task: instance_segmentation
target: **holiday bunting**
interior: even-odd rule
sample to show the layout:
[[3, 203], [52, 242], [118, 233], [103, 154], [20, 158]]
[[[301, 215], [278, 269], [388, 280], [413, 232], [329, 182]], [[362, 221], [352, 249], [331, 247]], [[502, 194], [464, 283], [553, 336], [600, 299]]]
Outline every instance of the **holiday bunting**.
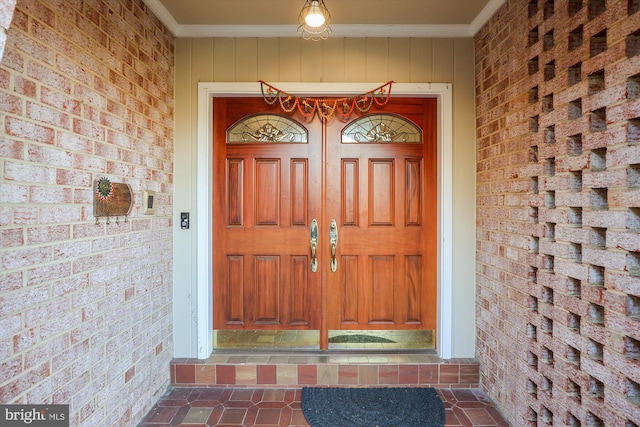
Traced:
[[390, 98], [392, 85], [393, 81], [390, 81], [376, 88], [365, 93], [348, 97], [340, 97], [336, 98], [326, 97], [305, 97], [292, 95], [269, 84], [259, 79], [261, 86], [261, 90], [263, 98], [268, 105], [274, 105], [277, 101], [284, 112], [290, 113], [297, 109], [305, 118], [310, 118], [316, 113], [322, 121], [330, 118], [336, 114], [345, 120], [356, 110], [361, 113], [365, 113], [369, 111], [374, 104], [379, 107], [386, 105]]

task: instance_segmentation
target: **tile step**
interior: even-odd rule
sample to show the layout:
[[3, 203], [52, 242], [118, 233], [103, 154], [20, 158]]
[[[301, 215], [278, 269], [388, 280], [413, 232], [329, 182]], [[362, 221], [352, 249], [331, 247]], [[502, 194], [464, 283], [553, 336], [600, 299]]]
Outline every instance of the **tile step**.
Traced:
[[264, 353], [254, 352], [216, 351], [207, 359], [174, 359], [171, 363], [171, 382], [174, 387], [222, 387], [299, 388], [307, 386], [425, 386], [441, 388], [477, 388], [479, 384], [479, 371], [478, 362], [474, 359], [441, 359], [434, 353], [383, 353], [379, 352], [325, 353], [304, 352], [298, 353]]

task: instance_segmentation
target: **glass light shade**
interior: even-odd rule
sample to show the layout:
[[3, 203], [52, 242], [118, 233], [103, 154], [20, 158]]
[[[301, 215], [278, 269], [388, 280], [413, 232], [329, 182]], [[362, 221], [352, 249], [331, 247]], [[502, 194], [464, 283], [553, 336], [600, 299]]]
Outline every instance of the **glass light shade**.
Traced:
[[310, 9], [305, 17], [305, 22], [311, 27], [319, 27], [325, 23], [325, 17], [322, 12], [318, 4], [318, 0], [312, 0]]
[[324, 3], [324, 0], [305, 0], [305, 3], [299, 15], [299, 22], [298, 33], [300, 33], [305, 40], [314, 40], [314, 41], [327, 39], [331, 31], [330, 24], [330, 14]]

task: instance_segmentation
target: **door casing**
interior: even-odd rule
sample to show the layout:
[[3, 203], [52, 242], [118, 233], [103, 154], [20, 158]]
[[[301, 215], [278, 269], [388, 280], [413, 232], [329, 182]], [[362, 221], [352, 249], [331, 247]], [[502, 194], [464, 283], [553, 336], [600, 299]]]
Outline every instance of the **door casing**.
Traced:
[[[197, 339], [197, 357], [203, 359], [209, 357], [213, 349], [212, 310], [212, 217], [212, 155], [211, 151], [212, 129], [212, 101], [214, 97], [261, 96], [260, 83], [198, 83], [197, 180], [196, 251], [196, 280], [192, 295], [196, 295], [195, 332]], [[453, 213], [453, 123], [452, 89], [450, 84], [418, 83], [394, 83], [391, 95], [407, 97], [435, 97], [438, 101], [438, 234], [438, 255], [437, 350], [440, 358], [447, 359], [452, 357], [453, 303], [452, 297]], [[281, 90], [299, 95], [311, 96], [346, 95], [364, 93], [381, 84], [373, 83], [277, 83]]]

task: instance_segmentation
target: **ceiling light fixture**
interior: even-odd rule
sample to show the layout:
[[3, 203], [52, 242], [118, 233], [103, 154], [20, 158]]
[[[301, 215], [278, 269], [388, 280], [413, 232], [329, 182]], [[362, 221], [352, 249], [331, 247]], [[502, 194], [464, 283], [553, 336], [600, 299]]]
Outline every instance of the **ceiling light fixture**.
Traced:
[[298, 34], [299, 32], [306, 41], [310, 39], [315, 41], [327, 39], [331, 32], [330, 23], [330, 14], [323, 0], [305, 0], [305, 4], [302, 9], [299, 16], [299, 21]]

